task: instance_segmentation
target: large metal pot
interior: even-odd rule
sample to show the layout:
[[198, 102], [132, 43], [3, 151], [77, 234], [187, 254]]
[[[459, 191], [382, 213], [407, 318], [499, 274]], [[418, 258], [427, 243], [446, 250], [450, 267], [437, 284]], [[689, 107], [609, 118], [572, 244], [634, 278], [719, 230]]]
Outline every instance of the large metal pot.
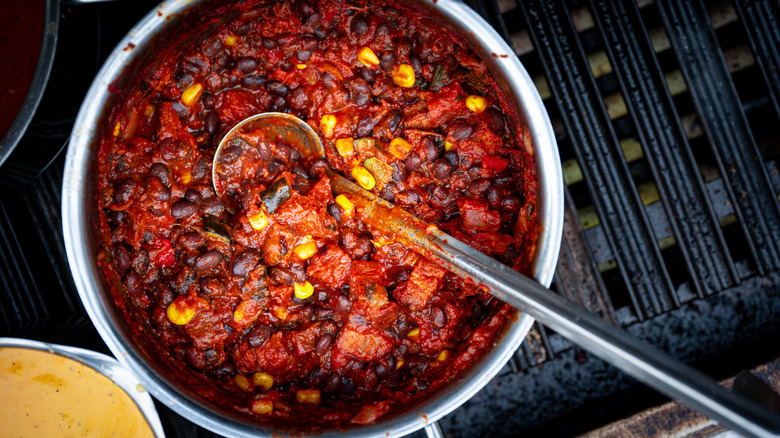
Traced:
[[[68, 152], [63, 184], [63, 227], [70, 266], [82, 300], [90, 317], [110, 349], [123, 365], [136, 374], [154, 396], [172, 409], [195, 423], [222, 435], [233, 436], [257, 436], [275, 433], [289, 435], [299, 431], [294, 424], [285, 425], [283, 429], [273, 428], [217, 407], [168, 375], [165, 368], [150, 357], [149, 352], [131, 339], [127, 325], [114, 305], [109, 288], [95, 260], [98, 248], [96, 166], [98, 129], [104, 121], [107, 106], [111, 103], [110, 85], [128, 75], [126, 67], [153, 47], [155, 36], [188, 16], [181, 11], [191, 7], [201, 7], [209, 1], [169, 0], [144, 17], [117, 46], [93, 82], [76, 120]], [[510, 48], [488, 24], [459, 0], [427, 0], [421, 5], [439, 16], [466, 39], [490, 66], [495, 76], [517, 108], [517, 116], [528, 128], [538, 168], [538, 215], [541, 230], [532, 269], [533, 275], [542, 285], [549, 286], [554, 272], [561, 238], [563, 211], [563, 186], [560, 164], [551, 124], [533, 82]], [[517, 317], [510, 318], [494, 347], [453, 382], [404, 411], [391, 414], [368, 426], [356, 426], [345, 431], [323, 430], [317, 433], [326, 436], [401, 436], [415, 431], [453, 411], [483, 387], [504, 366], [530, 329], [534, 318], [518, 313]]]

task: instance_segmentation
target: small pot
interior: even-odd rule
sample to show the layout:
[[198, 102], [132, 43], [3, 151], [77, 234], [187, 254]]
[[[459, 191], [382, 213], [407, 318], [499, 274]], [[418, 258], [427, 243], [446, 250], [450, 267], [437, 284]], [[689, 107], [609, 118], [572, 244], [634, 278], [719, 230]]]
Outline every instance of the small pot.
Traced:
[[[132, 339], [126, 323], [114, 305], [110, 290], [95, 260], [98, 249], [96, 159], [99, 140], [96, 128], [105, 123], [106, 109], [111, 103], [110, 86], [133, 70], [125, 69], [153, 45], [156, 35], [188, 18], [185, 9], [207, 5], [208, 1], [171, 0], [163, 3], [143, 18], [116, 47], [95, 79], [78, 114], [68, 151], [63, 184], [62, 211], [64, 235], [70, 265], [78, 291], [89, 315], [103, 339], [120, 362], [138, 377], [153, 395], [173, 410], [196, 424], [226, 436], [269, 436], [273, 434], [290, 435], [304, 432], [292, 423], [282, 429], [268, 427], [214, 405], [175, 380]], [[465, 4], [457, 0], [433, 0], [420, 3], [466, 39], [487, 64], [517, 110], [516, 118], [527, 127], [537, 166], [537, 204], [540, 229], [531, 271], [534, 278], [544, 286], [549, 286], [555, 269], [561, 238], [563, 218], [563, 180], [554, 134], [544, 106], [533, 82], [511, 49], [487, 23]], [[344, 431], [322, 430], [316, 433], [322, 436], [403, 436], [423, 427], [455, 410], [484, 386], [499, 372], [519, 346], [531, 327], [534, 318], [518, 312], [510, 316], [503, 330], [496, 338], [496, 345], [452, 382], [401, 412], [392, 413], [369, 425], [352, 427]]]

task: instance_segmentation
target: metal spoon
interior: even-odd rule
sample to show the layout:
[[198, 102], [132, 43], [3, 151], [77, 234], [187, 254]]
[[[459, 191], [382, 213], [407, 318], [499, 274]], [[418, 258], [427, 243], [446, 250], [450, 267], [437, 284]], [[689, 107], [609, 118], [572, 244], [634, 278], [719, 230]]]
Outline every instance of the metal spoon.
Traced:
[[[448, 269], [487, 288], [491, 294], [534, 318], [590, 352], [658, 391], [685, 404], [730, 428], [751, 436], [780, 436], [780, 417], [742, 395], [729, 391], [704, 374], [680, 362], [663, 352], [599, 318], [534, 281], [439, 230], [435, 225], [430, 225], [358, 186], [335, 172], [328, 171], [334, 194], [345, 194], [355, 204], [359, 219], [427, 257], [436, 260]], [[219, 157], [224, 144], [247, 127], [254, 129], [267, 126], [269, 138], [277, 138], [298, 149], [303, 156], [325, 156], [321, 141], [313, 129], [300, 119], [284, 113], [264, 113], [244, 120], [231, 130], [221, 142], [214, 159], [215, 176]]]

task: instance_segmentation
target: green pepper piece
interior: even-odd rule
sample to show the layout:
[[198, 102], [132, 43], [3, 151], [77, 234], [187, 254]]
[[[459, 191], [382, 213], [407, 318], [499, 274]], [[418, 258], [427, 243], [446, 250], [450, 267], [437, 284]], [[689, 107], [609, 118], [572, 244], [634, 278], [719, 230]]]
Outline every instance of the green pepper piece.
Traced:
[[214, 216], [208, 215], [204, 215], [204, 230], [207, 236], [222, 241], [227, 244], [231, 244], [231, 227]]
[[441, 64], [437, 64], [434, 69], [428, 90], [435, 91], [445, 86], [449, 83], [449, 80], [445, 66]]
[[364, 161], [363, 165], [375, 178], [380, 189], [392, 179], [393, 171], [392, 167], [383, 161], [375, 157], [371, 157]]
[[278, 208], [282, 204], [288, 200], [291, 196], [291, 190], [285, 178], [279, 178], [261, 193], [260, 196], [267, 209], [269, 214], [273, 214]]

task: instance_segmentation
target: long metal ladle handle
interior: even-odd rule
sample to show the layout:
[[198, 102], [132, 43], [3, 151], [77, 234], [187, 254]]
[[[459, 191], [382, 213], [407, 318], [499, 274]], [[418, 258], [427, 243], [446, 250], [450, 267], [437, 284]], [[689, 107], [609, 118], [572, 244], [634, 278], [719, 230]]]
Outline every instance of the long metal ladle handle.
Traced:
[[662, 393], [681, 402], [730, 428], [751, 436], [780, 436], [780, 417], [745, 397], [727, 390], [712, 379], [626, 332], [606, 322], [534, 281], [420, 220], [357, 186], [340, 175], [329, 172], [334, 192], [348, 195], [354, 204], [362, 221], [396, 238], [401, 243], [419, 250], [423, 255], [437, 260], [454, 272], [489, 288], [493, 295], [516, 308], [527, 313], [568, 339], [633, 377]]

